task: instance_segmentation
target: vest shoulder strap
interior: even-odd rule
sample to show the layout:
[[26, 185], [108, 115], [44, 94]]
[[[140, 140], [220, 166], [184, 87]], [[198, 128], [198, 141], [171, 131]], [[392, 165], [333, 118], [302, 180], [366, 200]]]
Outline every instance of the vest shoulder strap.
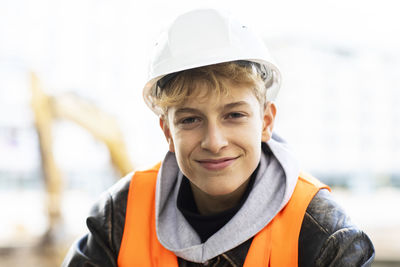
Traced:
[[[156, 235], [155, 222], [155, 192], [157, 175], [161, 164], [161, 162], [152, 168], [145, 171], [135, 172], [130, 182], [125, 220], [124, 230], [120, 250], [118, 257], [118, 266], [122, 267], [135, 266], [147, 267], [154, 266], [178, 266], [176, 256], [170, 251], [166, 249], [159, 243]], [[160, 262], [166, 258], [165, 264]]]
[[[305, 173], [300, 173], [295, 189], [288, 203], [274, 218], [266, 227], [255, 236], [250, 247], [245, 263], [244, 267], [257, 266], [272, 266], [276, 267], [294, 266], [298, 266], [298, 241], [303, 220], [306, 210], [310, 202], [318, 191], [323, 188], [330, 189], [314, 177]], [[258, 255], [262, 255], [261, 260]], [[262, 262], [262, 265], [258, 265]]]

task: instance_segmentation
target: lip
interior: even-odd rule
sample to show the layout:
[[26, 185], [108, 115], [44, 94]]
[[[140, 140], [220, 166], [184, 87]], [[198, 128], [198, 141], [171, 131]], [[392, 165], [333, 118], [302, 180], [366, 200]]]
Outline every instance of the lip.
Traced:
[[207, 159], [197, 160], [198, 163], [203, 167], [208, 170], [215, 171], [221, 170], [231, 165], [235, 162], [238, 157], [224, 157], [226, 158], [214, 159]]

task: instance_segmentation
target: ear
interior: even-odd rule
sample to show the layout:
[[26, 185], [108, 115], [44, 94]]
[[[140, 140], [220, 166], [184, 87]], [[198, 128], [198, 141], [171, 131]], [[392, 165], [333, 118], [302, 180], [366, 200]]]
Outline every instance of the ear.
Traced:
[[274, 103], [272, 102], [267, 102], [266, 106], [264, 110], [263, 117], [263, 122], [262, 137], [262, 141], [265, 142], [269, 141], [272, 135], [275, 117], [276, 115], [276, 107]]
[[169, 151], [171, 152], [175, 152], [173, 140], [171, 135], [170, 130], [167, 123], [165, 122], [165, 118], [161, 117], [160, 116], [159, 123], [161, 128], [169, 145]]

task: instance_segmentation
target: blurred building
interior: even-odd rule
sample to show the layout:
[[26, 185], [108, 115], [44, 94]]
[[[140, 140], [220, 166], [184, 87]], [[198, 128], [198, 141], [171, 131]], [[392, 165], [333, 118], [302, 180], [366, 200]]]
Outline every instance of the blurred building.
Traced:
[[313, 42], [312, 38], [305, 37], [285, 42], [282, 46], [276, 45], [276, 52], [283, 71], [284, 84], [278, 103], [280, 113], [278, 117], [278, 129], [294, 148], [306, 168], [320, 175], [332, 184], [344, 184], [348, 186], [369, 187], [379, 185], [398, 185], [400, 170], [400, 102], [400, 80], [398, 73], [400, 66], [400, 52], [394, 49], [389, 50], [376, 47], [350, 46], [320, 40]]

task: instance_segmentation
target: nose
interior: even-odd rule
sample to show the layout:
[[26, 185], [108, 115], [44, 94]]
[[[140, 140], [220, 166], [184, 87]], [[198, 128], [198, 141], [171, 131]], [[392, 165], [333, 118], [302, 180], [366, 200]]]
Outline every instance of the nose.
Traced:
[[207, 127], [204, 134], [201, 144], [201, 148], [209, 151], [215, 154], [228, 145], [228, 142], [224, 132], [220, 125], [216, 123], [208, 123]]

